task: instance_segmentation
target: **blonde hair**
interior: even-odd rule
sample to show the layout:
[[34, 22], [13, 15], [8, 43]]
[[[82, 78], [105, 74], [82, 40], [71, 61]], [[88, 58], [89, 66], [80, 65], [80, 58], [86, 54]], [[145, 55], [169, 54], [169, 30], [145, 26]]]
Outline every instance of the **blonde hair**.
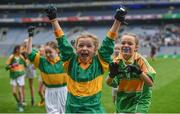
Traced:
[[80, 34], [77, 38], [75, 42], [75, 46], [76, 48], [79, 40], [79, 39], [84, 38], [91, 38], [93, 40], [93, 44], [94, 44], [96, 50], [97, 50], [99, 46], [99, 42], [98, 37], [92, 34], [87, 32], [84, 32]]

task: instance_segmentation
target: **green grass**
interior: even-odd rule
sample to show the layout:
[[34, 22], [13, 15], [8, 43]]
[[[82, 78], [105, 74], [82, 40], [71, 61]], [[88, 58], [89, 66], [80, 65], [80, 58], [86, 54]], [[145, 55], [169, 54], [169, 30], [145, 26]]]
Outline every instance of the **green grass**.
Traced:
[[[157, 75], [153, 89], [153, 97], [151, 106], [149, 112], [154, 113], [180, 113], [180, 84], [180, 59], [158, 59], [154, 62], [155, 61], [150, 61], [150, 64], [156, 69]], [[8, 72], [4, 70], [4, 64], [6, 59], [4, 58], [0, 58], [0, 113], [17, 112], [16, 105], [15, 101], [12, 95], [10, 83], [9, 85], [9, 76]], [[103, 90], [103, 94], [102, 99], [103, 105], [105, 108], [106, 112], [114, 112], [114, 106], [112, 102], [111, 92], [111, 88], [105, 84], [104, 83]], [[30, 101], [30, 96], [29, 92], [28, 83], [26, 79], [26, 101], [29, 105], [25, 107], [25, 112], [34, 112], [36, 113], [45, 112], [45, 108], [35, 106], [31, 108]], [[35, 85], [35, 101], [38, 102], [39, 98], [37, 90], [37, 86], [38, 78], [36, 77], [34, 83], [35, 81], [34, 87]]]

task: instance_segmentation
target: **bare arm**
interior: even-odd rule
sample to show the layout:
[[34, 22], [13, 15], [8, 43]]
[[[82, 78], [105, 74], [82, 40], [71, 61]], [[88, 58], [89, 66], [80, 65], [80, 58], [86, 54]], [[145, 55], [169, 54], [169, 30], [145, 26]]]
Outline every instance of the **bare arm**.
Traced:
[[72, 55], [74, 55], [73, 49], [72, 47], [67, 40], [67, 37], [65, 36], [63, 31], [56, 17], [57, 11], [56, 7], [50, 6], [45, 10], [47, 15], [47, 16], [49, 19], [51, 23], [53, 28], [54, 34], [56, 37], [56, 39], [58, 43], [58, 47], [61, 53], [61, 57], [62, 61], [66, 61], [70, 60], [71, 57], [72, 59]]
[[118, 33], [120, 28], [121, 22], [115, 19], [113, 24], [109, 31], [110, 32], [114, 33], [116, 36], [117, 38]]
[[141, 79], [144, 80], [144, 81], [147, 85], [151, 87], [152, 85], [153, 87], [153, 83], [152, 79], [143, 72], [142, 72], [140, 76]]
[[115, 19], [113, 24], [110, 30], [110, 32], [116, 33], [117, 34], [120, 28], [120, 26], [123, 22], [123, 24], [127, 24], [127, 22], [125, 22], [125, 16], [127, 13], [126, 9], [122, 6], [120, 8], [116, 9], [116, 13], [114, 17]]
[[32, 51], [32, 37], [29, 37], [28, 39], [27, 48], [27, 52], [29, 55]]
[[52, 22], [51, 23], [54, 31], [58, 30], [62, 31], [62, 27], [61, 29], [59, 22], [55, 19], [50, 21]]
[[101, 60], [107, 62], [105, 63], [110, 63], [111, 59], [111, 55], [113, 54], [114, 46], [114, 40], [118, 37], [118, 33], [122, 23], [124, 23], [125, 19], [125, 14], [126, 16], [127, 12], [125, 9], [120, 8], [116, 10], [115, 18], [113, 23], [107, 34], [106, 39], [104, 39], [101, 46], [98, 51], [98, 53], [100, 56], [100, 62]]
[[53, 6], [48, 6], [50, 7], [46, 8], [45, 13], [46, 11], [47, 16], [49, 19], [52, 25], [54, 33], [56, 37], [56, 38], [60, 37], [64, 35], [62, 28], [61, 28], [59, 23], [56, 17], [57, 17], [57, 8]]
[[29, 55], [32, 51], [32, 39], [34, 35], [34, 31], [35, 27], [34, 26], [30, 26], [29, 28], [28, 26], [28, 34], [29, 36], [27, 46], [27, 52]]

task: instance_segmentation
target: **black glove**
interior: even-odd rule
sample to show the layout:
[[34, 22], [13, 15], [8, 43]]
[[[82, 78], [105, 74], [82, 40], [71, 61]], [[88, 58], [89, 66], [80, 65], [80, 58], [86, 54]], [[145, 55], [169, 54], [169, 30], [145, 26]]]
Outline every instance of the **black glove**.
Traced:
[[134, 65], [130, 64], [131, 65], [127, 65], [126, 70], [127, 68], [127, 72], [133, 73], [133, 72], [137, 74], [138, 75], [140, 75], [142, 72], [139, 66], [138, 65]]
[[112, 79], [113, 78], [117, 75], [119, 74], [119, 67], [118, 63], [113, 62], [109, 64], [109, 71], [110, 71], [109, 75]]
[[57, 10], [57, 8], [53, 6], [49, 6], [46, 10], [45, 8], [45, 11], [47, 15], [47, 17], [50, 19], [48, 20], [52, 20], [56, 18]]
[[33, 37], [34, 35], [34, 31], [35, 27], [34, 26], [30, 26], [29, 28], [28, 26], [28, 33], [29, 37]]
[[127, 13], [126, 9], [122, 6], [120, 8], [116, 9], [115, 19], [116, 19], [122, 23], [126, 25], [129, 23], [125, 22], [125, 16]]

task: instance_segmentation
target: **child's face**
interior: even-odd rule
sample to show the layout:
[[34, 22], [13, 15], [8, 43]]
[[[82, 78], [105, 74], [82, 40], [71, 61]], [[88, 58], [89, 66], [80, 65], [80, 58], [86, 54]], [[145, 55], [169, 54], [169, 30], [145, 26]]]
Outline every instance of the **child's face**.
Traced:
[[45, 56], [45, 50], [42, 46], [39, 50], [41, 56]]
[[86, 62], [91, 59], [94, 55], [96, 51], [96, 50], [93, 39], [91, 38], [80, 38], [77, 43], [76, 47], [76, 51], [79, 58], [82, 62]]
[[49, 46], [45, 46], [45, 54], [48, 59], [54, 59], [56, 57], [56, 53], [55, 49], [54, 49]]
[[16, 48], [16, 50], [15, 54], [20, 54], [21, 50], [20, 52], [20, 47], [18, 48]]
[[120, 45], [119, 44], [115, 44], [114, 51], [114, 56], [118, 56], [118, 55], [120, 52]]
[[133, 36], [127, 35], [123, 35], [121, 41], [120, 50], [121, 48], [121, 53], [124, 57], [125, 56], [131, 57], [137, 49], [136, 42], [135, 43], [135, 38]]

